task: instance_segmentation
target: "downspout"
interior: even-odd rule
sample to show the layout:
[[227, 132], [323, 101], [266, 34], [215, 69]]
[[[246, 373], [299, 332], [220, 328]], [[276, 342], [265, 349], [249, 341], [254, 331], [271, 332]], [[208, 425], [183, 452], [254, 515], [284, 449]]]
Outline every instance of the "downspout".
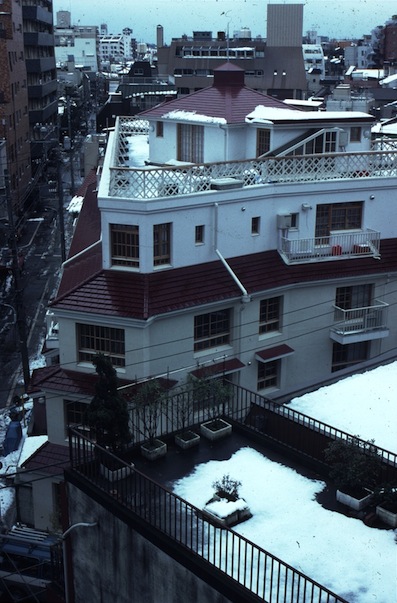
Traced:
[[251, 301], [251, 297], [249, 295], [247, 291], [230, 266], [220, 252], [217, 247], [218, 241], [218, 211], [219, 205], [215, 201], [214, 206], [215, 211], [214, 224], [214, 249], [219, 258], [241, 291], [243, 295], [242, 296], [242, 302], [247, 303]]

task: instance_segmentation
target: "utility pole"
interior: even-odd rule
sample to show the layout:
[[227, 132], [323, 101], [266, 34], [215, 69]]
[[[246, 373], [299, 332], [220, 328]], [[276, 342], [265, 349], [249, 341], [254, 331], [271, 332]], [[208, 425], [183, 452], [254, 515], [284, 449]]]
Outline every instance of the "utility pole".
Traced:
[[10, 177], [8, 171], [4, 170], [4, 176], [9, 228], [9, 245], [12, 256], [12, 271], [15, 293], [15, 304], [16, 321], [18, 326], [19, 346], [21, 357], [25, 394], [30, 382], [30, 373], [28, 351], [27, 345], [26, 322], [25, 307], [24, 309], [23, 295], [18, 258], [18, 254], [17, 241], [12, 203], [10, 185]]
[[65, 234], [64, 215], [64, 211], [63, 204], [64, 200], [63, 193], [63, 180], [62, 161], [61, 152], [58, 144], [57, 155], [56, 154], [57, 167], [57, 182], [58, 204], [58, 213], [60, 229], [61, 245], [61, 260], [63, 264], [66, 260]]

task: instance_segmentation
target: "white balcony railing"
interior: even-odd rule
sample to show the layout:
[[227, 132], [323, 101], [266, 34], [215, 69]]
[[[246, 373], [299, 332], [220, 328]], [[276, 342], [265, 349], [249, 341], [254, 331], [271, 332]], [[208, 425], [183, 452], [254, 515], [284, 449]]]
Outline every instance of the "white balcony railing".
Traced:
[[362, 257], [380, 257], [380, 232], [369, 229], [360, 231], [344, 232], [333, 232], [327, 237], [321, 237], [302, 239], [290, 239], [286, 237], [282, 237], [279, 252], [282, 257], [287, 264], [294, 264], [344, 259]]
[[387, 322], [388, 308], [388, 304], [379, 300], [375, 300], [375, 305], [371, 306], [351, 309], [343, 309], [337, 306], [334, 306], [335, 311], [334, 318], [336, 322], [331, 329], [331, 333], [341, 337], [369, 333], [378, 331], [384, 333], [388, 332]]
[[326, 155], [316, 155], [277, 157], [239, 161], [204, 164], [190, 164], [168, 167], [156, 167], [146, 166], [142, 168], [128, 167], [129, 157], [128, 137], [147, 130], [147, 124], [143, 120], [138, 124], [123, 118], [118, 121], [116, 128], [116, 142], [110, 174], [109, 195], [115, 197], [124, 197], [136, 199], [150, 199], [199, 193], [216, 188], [214, 181], [228, 178], [236, 180], [236, 187], [248, 187], [274, 183], [312, 182], [328, 180], [343, 180], [355, 178], [397, 177], [397, 150], [373, 151], [362, 153], [337, 153]]

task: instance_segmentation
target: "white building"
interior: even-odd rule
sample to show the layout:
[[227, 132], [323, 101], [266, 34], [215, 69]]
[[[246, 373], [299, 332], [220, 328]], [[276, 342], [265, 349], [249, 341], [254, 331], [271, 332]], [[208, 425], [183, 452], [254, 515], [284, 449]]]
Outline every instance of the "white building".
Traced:
[[57, 13], [57, 27], [54, 27], [55, 51], [56, 62], [58, 67], [67, 67], [68, 63], [74, 62], [75, 65], [87, 71], [97, 72], [99, 68], [98, 65], [98, 49], [99, 35], [97, 26], [81, 25], [71, 25], [70, 20], [70, 13], [67, 11], [61, 11]]
[[[235, 383], [281, 401], [349, 373], [394, 357], [397, 337], [397, 267], [394, 201], [397, 181], [396, 152], [371, 152], [370, 130], [375, 118], [363, 112], [303, 112], [244, 86], [244, 72], [229, 62], [216, 70], [213, 85], [181, 99], [166, 102], [139, 115], [146, 122], [120, 117], [109, 140], [97, 192], [94, 186], [86, 197], [58, 293], [50, 309], [58, 328], [49, 345], [59, 349], [59, 364], [35, 371], [32, 384], [39, 396], [46, 396], [49, 442], [64, 446], [67, 442], [66, 424], [80, 424], [87, 404], [92, 399], [95, 377], [92, 359], [98, 351], [109, 355], [124, 385], [154, 376], [182, 383], [189, 374], [226, 375]], [[148, 134], [148, 154], [138, 167], [134, 163], [136, 136]]]

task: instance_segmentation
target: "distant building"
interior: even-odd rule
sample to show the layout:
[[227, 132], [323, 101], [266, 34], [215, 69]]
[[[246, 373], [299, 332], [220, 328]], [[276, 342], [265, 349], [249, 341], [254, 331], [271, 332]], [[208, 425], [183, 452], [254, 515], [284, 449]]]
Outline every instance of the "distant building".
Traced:
[[55, 55], [58, 68], [67, 68], [68, 64], [72, 63], [81, 69], [96, 73], [99, 68], [98, 60], [99, 46], [99, 35], [97, 26], [83, 25], [71, 25], [71, 15], [69, 11], [59, 11], [57, 14], [57, 23], [54, 31], [55, 39]]
[[206, 87], [211, 84], [215, 69], [228, 60], [243, 69], [247, 86], [264, 93], [280, 98], [305, 98], [307, 85], [302, 50], [302, 31], [303, 5], [267, 5], [267, 40], [260, 38], [252, 39], [250, 29], [244, 28], [229, 39], [228, 33], [220, 31], [215, 38], [210, 31], [193, 31], [193, 37], [174, 38], [169, 46], [165, 46], [162, 26], [157, 27], [157, 50], [159, 75], [166, 77], [174, 77], [179, 96], [185, 95]]
[[108, 63], [118, 63], [122, 65], [136, 57], [136, 41], [132, 36], [133, 31], [129, 28], [124, 28], [121, 34], [106, 34], [100, 35], [99, 44], [99, 51], [100, 63], [103, 67]]

